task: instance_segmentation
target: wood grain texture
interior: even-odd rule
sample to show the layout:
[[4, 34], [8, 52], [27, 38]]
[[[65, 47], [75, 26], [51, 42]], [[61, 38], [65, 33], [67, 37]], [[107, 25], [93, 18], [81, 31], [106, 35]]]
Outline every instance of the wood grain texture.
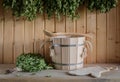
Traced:
[[[80, 63], [79, 60], [80, 62], [79, 58], [80, 58], [79, 50], [79, 46], [75, 46], [77, 47], [68, 47], [69, 51], [69, 55], [68, 53], [69, 57], [68, 55], [69, 60], [69, 64], [75, 64]], [[76, 39], [70, 38], [69, 41], [70, 39], [69, 44], [69, 45], [72, 44], [79, 44], [78, 41], [78, 39]], [[72, 66], [73, 65], [69, 66], [70, 71], [71, 70], [79, 68], [80, 65], [74, 65]]]
[[4, 15], [5, 15], [4, 28], [4, 40], [3, 53], [4, 51], [3, 63], [13, 63], [14, 56], [13, 55], [13, 44], [14, 46], [13, 38], [14, 34], [13, 36], [14, 32], [14, 29], [13, 31], [14, 27], [13, 17], [10, 11], [6, 11]]
[[87, 19], [86, 21], [87, 17], [87, 11], [86, 7], [82, 6], [79, 8], [80, 12], [79, 10], [80, 16], [80, 17], [76, 22], [76, 32], [79, 33], [86, 33], [87, 29], [86, 31], [87, 28], [85, 27], [87, 26], [86, 23]]
[[[54, 15], [51, 19], [47, 19], [45, 15], [45, 29], [50, 31], [53, 32], [54, 32], [55, 25], [54, 20]], [[49, 49], [50, 44], [48, 43], [46, 44], [45, 45], [45, 57], [48, 62], [50, 62], [51, 58], [49, 52], [50, 54], [50, 47]], [[46, 40], [50, 38], [50, 37], [45, 36], [45, 38]]]
[[[65, 26], [66, 22], [66, 18], [62, 17], [59, 21], [56, 17], [55, 20], [55, 32], [65, 32], [66, 30], [66, 24]], [[56, 49], [55, 53], [60, 55], [55, 56], [57, 60], [55, 61], [59, 61], [56, 63], [62, 63], [62, 55], [59, 54], [63, 54], [60, 52], [62, 52], [62, 48], [58, 47], [55, 47], [55, 51]], [[62, 42], [62, 40], [58, 39], [54, 42], [57, 44], [63, 43]], [[58, 65], [56, 65], [57, 68], [62, 69], [62, 67]], [[57, 52], [57, 50], [58, 50], [58, 51]]]
[[70, 18], [66, 18], [66, 33], [75, 33], [76, 28], [75, 24], [76, 26], [75, 21], [74, 19], [73, 22]]
[[[71, 76], [65, 73], [67, 72], [69, 71], [54, 70], [48, 70], [41, 72], [43, 73], [39, 72], [33, 76], [29, 73], [21, 72], [15, 72], [10, 74], [2, 75], [1, 73], [0, 80], [2, 82], [120, 82], [120, 67], [119, 65], [119, 70], [117, 71], [111, 71], [107, 73], [103, 73], [101, 77], [99, 78], [94, 78], [90, 76], [91, 77], [87, 76]], [[7, 66], [5, 63], [4, 65], [0, 65], [0, 70], [5, 70], [9, 68], [11, 69], [15, 67], [16, 66], [12, 64], [12, 65], [7, 64]], [[117, 65], [113, 64], [112, 65], [106, 64], [107, 65], [103, 64], [103, 65], [96, 64], [94, 65], [86, 65], [88, 68], [88, 66], [92, 67], [92, 66], [94, 67], [100, 65], [98, 66], [105, 67], [111, 67], [111, 66], [115, 67]], [[52, 77], [50, 78], [44, 77], [49, 75], [48, 74], [48, 72], [50, 76], [51, 75]], [[15, 76], [17, 75], [19, 74], [22, 76], [20, 77]]]
[[[44, 49], [40, 50], [40, 44], [48, 38], [50, 37], [45, 36], [43, 32], [43, 29], [47, 29], [49, 31], [54, 32], [58, 32], [77, 33], [86, 33], [90, 32], [94, 33], [95, 36], [93, 40], [87, 39], [88, 40], [92, 41], [93, 45], [93, 52], [88, 54], [87, 58], [84, 61], [84, 63], [107, 63], [105, 62], [112, 63], [120, 63], [120, 2], [118, 7], [113, 9], [108, 13], [106, 14], [102, 14], [94, 12], [92, 13], [82, 6], [78, 10], [79, 13], [80, 11], [80, 18], [77, 20], [72, 21], [68, 18], [64, 17], [62, 17], [60, 21], [53, 17], [51, 20], [46, 19], [45, 15], [41, 16], [38, 16], [34, 21], [28, 22], [30, 21], [20, 20], [16, 20], [18, 21], [13, 20], [13, 15], [12, 17], [11, 11], [7, 11], [3, 12], [3, 9], [0, 5], [0, 63], [15, 63], [16, 57], [20, 55], [23, 52], [27, 53], [30, 52], [40, 53], [44, 54], [44, 55], [48, 61], [52, 61], [51, 60], [49, 56], [50, 52], [49, 51], [49, 44], [45, 45]], [[1, 4], [1, 0], [0, 0], [0, 4]]]
[[45, 49], [41, 48], [43, 49], [40, 49], [40, 45], [41, 45], [44, 39], [44, 35], [43, 31], [44, 27], [44, 21], [45, 23], [44, 18], [43, 16], [39, 16], [39, 17], [35, 19], [34, 26], [34, 52], [37, 53], [41, 53], [43, 56], [43, 50]]
[[[67, 54], [70, 54], [70, 49], [67, 47], [61, 47], [61, 51], [62, 59], [62, 64], [66, 64], [70, 63], [70, 56]], [[70, 43], [69, 39], [67, 39], [61, 38], [61, 44], [64, 45], [68, 45]], [[69, 66], [62, 66], [62, 69], [65, 70], [69, 70], [70, 69]]]
[[24, 31], [25, 29], [24, 33], [25, 31], [24, 36], [24, 52], [28, 53], [32, 53], [34, 50], [34, 43], [33, 45], [34, 41], [34, 21], [25, 21], [25, 26]]
[[96, 26], [97, 30], [97, 63], [105, 63], [106, 61], [107, 48], [106, 50], [107, 47], [107, 37], [106, 30], [107, 32], [106, 23], [107, 25], [106, 20], [106, 14], [102, 14], [98, 12], [96, 13], [98, 13], [97, 16], [97, 28]]
[[[71, 47], [68, 48], [68, 47], [67, 48], [62, 48], [62, 50], [63, 52], [62, 52], [62, 59], [64, 59], [62, 60], [63, 61], [63, 63], [69, 63], [70, 64], [70, 63], [77, 63], [77, 61], [74, 60], [76, 59], [76, 55], [73, 55], [73, 54], [76, 54], [77, 52], [74, 52], [74, 50], [75, 48], [71, 48]], [[66, 26], [66, 33], [75, 33], [76, 30], [76, 20], [72, 20], [71, 19], [66, 17], [66, 25], [65, 26]], [[68, 44], [72, 44], [72, 42], [71, 39], [68, 39], [65, 42], [64, 39], [62, 40], [62, 44], [67, 44], [68, 45]], [[66, 70], [69, 69], [70, 70], [70, 69], [75, 69], [76, 68], [76, 66], [63, 66], [63, 69], [66, 69]], [[68, 52], [64, 54], [64, 52]], [[75, 42], [74, 40], [73, 42]], [[64, 57], [66, 57], [65, 59]], [[77, 50], [76, 50], [77, 51]], [[65, 56], [64, 56], [65, 55]], [[72, 59], [72, 60], [71, 60]]]
[[[61, 56], [62, 52], [62, 48], [60, 47], [56, 47], [58, 46], [54, 47], [54, 50], [55, 54], [52, 58], [53, 62], [54, 62], [61, 64], [62, 62], [62, 54]], [[55, 41], [53, 38], [53, 43], [56, 44], [61, 44], [62, 43], [61, 39], [56, 38]], [[55, 65], [55, 68], [60, 69], [62, 69], [62, 66], [58, 65]]]
[[[111, 63], [115, 63], [116, 61], [116, 42], [115, 44], [116, 40], [116, 32], [117, 34], [116, 27], [116, 17], [117, 19], [116, 13], [116, 9], [115, 8], [111, 10], [107, 15], [107, 62]], [[114, 20], [114, 21], [113, 22], [113, 20]]]
[[[76, 22], [76, 33], [81, 33], [85, 34], [87, 30], [86, 31], [87, 27], [87, 24], [86, 26], [87, 19], [86, 21], [87, 17], [87, 11], [86, 7], [82, 6], [78, 9], [82, 11], [79, 11], [80, 15], [80, 17]], [[85, 58], [84, 61], [84, 63], [87, 63], [87, 58]]]
[[14, 44], [15, 42], [14, 47], [14, 64], [16, 60], [16, 59], [20, 54], [24, 52], [24, 21], [22, 20], [15, 20], [14, 23], [15, 21], [15, 25], [14, 32], [15, 30], [14, 39]]
[[55, 20], [55, 32], [65, 32], [66, 30], [66, 26], [65, 28], [66, 24], [66, 18], [62, 17], [61, 18], [59, 21], [56, 17]]
[[4, 62], [3, 61], [2, 58], [3, 60], [3, 21], [4, 23], [3, 16], [3, 10], [1, 5], [2, 3], [0, 0], [0, 63]]
[[117, 8], [117, 14], [116, 12], [117, 20], [117, 30], [116, 28], [117, 32], [117, 36], [115, 37], [117, 37], [116, 44], [116, 50], [117, 48], [116, 53], [117, 62], [119, 63], [120, 61], [120, 3], [119, 1], [119, 6]]
[[[91, 40], [90, 41], [92, 42], [93, 46], [93, 52], [92, 53], [88, 53], [87, 59], [87, 63], [96, 63], [96, 36], [97, 38], [96, 33], [96, 18], [97, 20], [96, 16], [96, 12], [93, 12], [87, 11], [87, 33], [93, 33], [94, 34], [94, 38]], [[88, 38], [88, 40], [89, 40], [89, 39]]]

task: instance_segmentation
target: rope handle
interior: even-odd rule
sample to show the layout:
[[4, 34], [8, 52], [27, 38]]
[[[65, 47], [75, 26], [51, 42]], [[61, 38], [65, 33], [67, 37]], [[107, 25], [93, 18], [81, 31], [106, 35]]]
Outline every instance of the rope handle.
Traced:
[[[41, 50], [46, 43], [50, 43], [53, 42], [49, 39], [47, 39], [47, 40], [43, 42], [40, 46], [40, 48]], [[50, 48], [50, 55], [51, 57], [55, 55], [55, 52], [53, 47], [52, 49], [53, 46], [48, 47]]]
[[85, 41], [85, 47], [83, 49], [82, 54], [80, 54], [81, 59], [82, 58], [84, 58], [88, 55], [88, 51], [92, 52], [93, 50], [93, 46], [91, 42], [89, 41]]
[[[82, 54], [80, 54], [81, 59], [82, 58], [85, 58], [88, 54], [88, 49], [91, 53], [93, 51], [93, 47], [91, 42], [89, 41], [85, 41], [84, 45], [85, 43], [85, 47], [83, 49]], [[50, 54], [51, 58], [53, 56], [55, 56], [55, 51], [53, 47], [54, 46], [50, 46]]]
[[[81, 35], [85, 37], [87, 37], [93, 39], [93, 33], [83, 34], [69, 33], [52, 33], [46, 30], [44, 30], [44, 33], [48, 36], [52, 38], [54, 38], [56, 36], [62, 36], [60, 35], [68, 36], [72, 36]], [[85, 58], [87, 55], [89, 50], [91, 53], [93, 51], [93, 47], [91, 42], [89, 41], [85, 41], [84, 45], [85, 43], [85, 47], [83, 49], [82, 54], [80, 54], [81, 59], [82, 58]], [[48, 47], [50, 48], [50, 56], [54, 56], [55, 54], [55, 52], [53, 46]], [[52, 42], [51, 39], [47, 39], [47, 40], [43, 42], [40, 46], [40, 50], [46, 43], [50, 42], [51, 43]]]
[[[85, 47], [83, 49], [82, 54], [80, 54], [81, 59], [82, 58], [85, 58], [88, 54], [88, 49], [91, 53], [93, 51], [93, 47], [91, 42], [89, 41], [85, 41], [84, 45], [85, 43]], [[53, 46], [52, 45], [48, 48], [50, 48], [50, 56], [54, 56], [55, 54], [55, 52]], [[47, 40], [43, 42], [40, 46], [40, 49], [42, 49], [42, 47], [47, 43], [49, 43], [53, 42], [49, 39], [47, 39]]]
[[40, 49], [42, 49], [45, 44], [48, 43], [53, 42], [49, 39], [46, 40], [40, 45]]

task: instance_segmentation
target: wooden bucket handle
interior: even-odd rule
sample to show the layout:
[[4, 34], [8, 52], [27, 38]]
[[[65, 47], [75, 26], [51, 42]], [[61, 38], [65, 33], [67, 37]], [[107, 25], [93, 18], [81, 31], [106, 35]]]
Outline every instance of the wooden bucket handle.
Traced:
[[[43, 30], [45, 34], [46, 35], [50, 37], [54, 37], [53, 38], [57, 36], [83, 36], [87, 38], [93, 39], [94, 35], [93, 33], [84, 34], [76, 33], [53, 33], [49, 31], [45, 30]], [[92, 52], [93, 51], [93, 47], [91, 42], [89, 41], [85, 41], [85, 48], [83, 50], [82, 55], [79, 55], [84, 58], [87, 56], [87, 52], [89, 51]], [[44, 45], [45, 44], [49, 42], [51, 42], [50, 39], [48, 39], [42, 43], [40, 47], [40, 50]]]
[[43, 30], [44, 34], [48, 36], [49, 37], [64, 36], [83, 36], [87, 38], [93, 39], [94, 35], [94, 33], [89, 33], [85, 34], [79, 33], [53, 33], [49, 31], [45, 30]]
[[[89, 41], [85, 41], [85, 47], [83, 49], [82, 54], [80, 54], [81, 59], [82, 58], [85, 58], [86, 57], [88, 53], [87, 54], [88, 50], [91, 52], [93, 51], [93, 47], [91, 42]], [[47, 39], [47, 40], [43, 42], [40, 46], [40, 48], [41, 50], [43, 46], [47, 43], [51, 43], [50, 39]], [[51, 53], [50, 51], [50, 56], [56, 55], [53, 53], [56, 53], [52, 51]], [[51, 50], [51, 47], [50, 48]]]

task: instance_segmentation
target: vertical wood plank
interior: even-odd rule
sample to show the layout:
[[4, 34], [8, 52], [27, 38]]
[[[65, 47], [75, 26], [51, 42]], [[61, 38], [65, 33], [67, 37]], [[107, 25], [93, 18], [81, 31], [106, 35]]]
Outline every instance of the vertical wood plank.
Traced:
[[[55, 28], [54, 24], [55, 26], [54, 21], [54, 15], [50, 20], [47, 18], [45, 18], [45, 29], [51, 32], [54, 32], [54, 26]], [[49, 48], [50, 44], [46, 43], [48, 44], [45, 44], [45, 57], [48, 62], [52, 61], [51, 60], [50, 55], [50, 49]], [[46, 40], [50, 38], [50, 37], [45, 36], [45, 38]]]
[[65, 32], [66, 30], [65, 31], [66, 25], [66, 21], [65, 17], [61, 17], [61, 18], [60, 22], [58, 19], [55, 19], [55, 31], [58, 32]]
[[8, 63], [6, 64], [10, 63], [13, 63], [13, 33], [14, 35], [13, 27], [14, 29], [13, 17], [10, 11], [6, 11], [5, 13], [5, 17], [4, 30], [4, 51], [3, 49], [4, 53], [4, 63]]
[[106, 40], [107, 36], [107, 34], [106, 30], [107, 32], [106, 28], [107, 30], [106, 23], [107, 25], [106, 20], [106, 14], [100, 13], [98, 11], [97, 16], [97, 45], [96, 43], [97, 47], [97, 63], [106, 63], [106, 59], [107, 49], [107, 38]]
[[[59, 46], [54, 46], [55, 55], [52, 57], [52, 59], [54, 63], [58, 63], [61, 64], [62, 62], [62, 48]], [[53, 43], [56, 44], [61, 44], [62, 43], [61, 39], [57, 38], [55, 38], [54, 40], [53, 38]], [[62, 69], [62, 66], [56, 64], [55, 67], [58, 69]]]
[[15, 42], [14, 49], [14, 64], [15, 62], [17, 57], [24, 52], [24, 20], [15, 20], [15, 28], [14, 32], [15, 30], [14, 39], [14, 44]]
[[[69, 50], [68, 56], [69, 54], [68, 58], [70, 59], [68, 60], [70, 64], [74, 64], [78, 63], [77, 60], [78, 58], [79, 59], [77, 55], [78, 49], [77, 47], [67, 47]], [[72, 45], [73, 44], [77, 44], [77, 39], [72, 38], [68, 39], [71, 40], [69, 42], [69, 46], [71, 44]], [[77, 68], [79, 66], [75, 65], [77, 66], [73, 65], [72, 65], [68, 67], [70, 68], [68, 69], [72, 70]], [[78, 60], [78, 61], [79, 61], [80, 60]]]
[[44, 48], [40, 49], [40, 45], [41, 45], [44, 39], [44, 32], [43, 34], [44, 26], [44, 17], [43, 16], [39, 16], [39, 17], [35, 19], [35, 23], [34, 32], [35, 35], [34, 36], [35, 41], [34, 39], [34, 52], [37, 53], [41, 53], [43, 56], [43, 49]]
[[[83, 55], [82, 52], [83, 54], [84, 45], [82, 46], [78, 46], [77, 49], [77, 63], [82, 63], [78, 65], [77, 64], [77, 69], [80, 68], [84, 67], [83, 66], [84, 60], [82, 56]], [[85, 40], [85, 37], [81, 37], [80, 39], [79, 37], [77, 43], [80, 44], [84, 44]]]
[[115, 63], [116, 59], [116, 43], [115, 45], [116, 39], [116, 16], [117, 18], [116, 13], [116, 9], [115, 8], [111, 10], [107, 15], [107, 62], [110, 63]]
[[119, 5], [117, 7], [117, 14], [116, 12], [117, 20], [117, 27], [116, 32], [117, 30], [117, 35], [116, 38], [117, 36], [116, 47], [117, 45], [116, 50], [117, 48], [116, 53], [117, 63], [120, 63], [120, 2], [119, 0]]
[[[85, 6], [81, 6], [79, 9], [80, 17], [76, 22], [76, 31], [77, 33], [81, 33], [85, 34], [86, 32], [87, 27], [86, 26], [86, 20], [87, 16], [86, 13], [87, 15], [87, 10]], [[87, 59], [85, 57], [84, 62], [85, 63], [87, 63]]]
[[[61, 53], [62, 55], [62, 64], [69, 64], [70, 63], [70, 59], [69, 61], [70, 57], [68, 54], [70, 54], [70, 48], [66, 47], [61, 47], [62, 49]], [[65, 39], [64, 38], [60, 39], [62, 40], [61, 44], [64, 45], [68, 45], [70, 42], [69, 38]], [[69, 66], [62, 66], [62, 69], [65, 70], [69, 70], [70, 69]]]
[[75, 20], [72, 21], [72, 19], [66, 17], [66, 32], [69, 33], [75, 33], [76, 28], [75, 27]]
[[3, 63], [3, 58], [2, 60], [3, 56], [3, 12], [2, 5], [2, 1], [0, 1], [0, 63]]
[[[61, 17], [63, 18], [59, 21], [58, 19], [55, 19], [55, 31], [58, 32], [65, 32], [66, 30], [66, 21], [65, 17]], [[62, 54], [63, 56], [62, 52], [62, 48], [59, 50], [61, 50], [61, 54], [60, 59], [62, 59], [58, 61], [62, 63], [63, 63], [62, 58]], [[62, 40], [59, 42], [62, 43]], [[62, 67], [61, 69], [63, 69]]]
[[25, 29], [24, 38], [24, 52], [26, 53], [30, 53], [34, 52], [33, 46], [34, 44], [33, 45], [34, 39], [34, 21], [27, 21], [26, 19], [25, 24], [24, 29], [25, 27], [24, 31]]
[[95, 34], [95, 38], [94, 36], [93, 40], [89, 40], [93, 43], [93, 52], [92, 53], [88, 53], [87, 59], [87, 63], [96, 63], [96, 12], [93, 12], [87, 11], [87, 33], [94, 33]]
[[[61, 52], [64, 53], [66, 51], [66, 52], [68, 52], [68, 53], [65, 53], [66, 56], [66, 58], [63, 58], [64, 59], [63, 62], [65, 62], [66, 61], [66, 63], [77, 63], [75, 60], [76, 59], [76, 55], [72, 55], [77, 52], [76, 51], [74, 51], [75, 48], [71, 48], [72, 47], [62, 48], [64, 52]], [[70, 18], [66, 17], [66, 33], [75, 33], [76, 30], [76, 25], [75, 25], [76, 23], [75, 22], [76, 20], [72, 20], [72, 19], [70, 19]], [[75, 69], [76, 68], [76, 66], [68, 66], [68, 67], [63, 67], [63, 68], [71, 70], [70, 69]], [[71, 39], [68, 39], [68, 41], [65, 41], [68, 46], [68, 44], [72, 44], [72, 42], [76, 42], [71, 40]], [[62, 54], [64, 56], [64, 54]], [[64, 50], [65, 49], [65, 51]], [[63, 40], [64, 41], [64, 40]], [[64, 42], [63, 42], [64, 43]], [[73, 43], [74, 44], [74, 43]], [[75, 59], [74, 58], [75, 58]]]
[[[43, 53], [43, 49], [42, 51], [40, 51], [39, 47], [42, 42], [43, 39], [45, 38], [47, 39], [48, 37], [44, 37], [43, 30], [44, 28], [52, 32], [56, 31], [57, 32], [72, 32], [83, 33], [92, 32], [95, 34], [95, 38], [92, 41], [94, 45], [93, 53], [89, 54], [85, 62], [90, 63], [99, 63], [106, 63], [106, 61], [110, 63], [114, 63], [116, 62], [120, 63], [120, 19], [120, 4], [115, 10], [115, 8], [110, 11], [107, 15], [107, 19], [105, 14], [100, 14], [98, 13], [96, 18], [96, 13], [92, 13], [88, 11], [87, 12], [85, 7], [81, 7], [79, 10], [80, 14], [80, 19], [77, 20], [72, 22], [70, 19], [63, 17], [60, 22], [58, 20], [53, 18], [53, 19], [50, 20], [44, 19], [44, 16], [41, 16], [36, 19], [36, 20], [31, 22], [27, 21], [24, 22], [23, 20], [15, 21], [15, 23], [16, 24], [14, 24], [12, 15], [10, 11], [6, 11], [5, 14], [4, 14], [1, 4], [0, 7], [0, 51], [0, 63], [13, 63], [13, 59], [16, 59], [17, 56], [24, 51], [24, 52], [29, 53], [27, 52]], [[49, 47], [48, 49], [49, 44], [47, 45], [45, 45], [45, 54], [47, 54], [46, 57], [49, 61], [50, 60], [49, 53]], [[0, 1], [0, 5], [2, 2], [3, 1]], [[3, 20], [4, 18], [5, 16], [5, 20]]]
[[87, 17], [86, 13], [87, 15], [87, 10], [85, 6], [81, 6], [79, 9], [80, 17], [76, 22], [77, 26], [76, 24], [76, 29], [77, 33], [86, 33], [86, 28], [87, 30], [86, 25], [86, 15]]

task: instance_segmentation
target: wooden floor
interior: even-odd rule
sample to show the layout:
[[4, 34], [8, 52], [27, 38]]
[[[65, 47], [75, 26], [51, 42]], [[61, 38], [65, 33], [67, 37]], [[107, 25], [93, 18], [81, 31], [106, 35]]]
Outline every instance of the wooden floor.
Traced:
[[[115, 71], [116, 70], [108, 72], [107, 72], [101, 75], [103, 76], [99, 78], [95, 78], [88, 76], [71, 76], [67, 74], [67, 71], [53, 70], [48, 70], [35, 73], [28, 73], [18, 72], [14, 72], [10, 74], [0, 74], [0, 82], [120, 82], [120, 65], [116, 65], [119, 67], [119, 70]], [[5, 70], [9, 68], [13, 68], [16, 66], [14, 65], [0, 65], [0, 71], [1, 71]], [[107, 65], [109, 64], [105, 65], [99, 65], [102, 66], [111, 66], [111, 64]], [[92, 66], [96, 66], [94, 65], [89, 65]], [[114, 65], [115, 67], [115, 64]]]

